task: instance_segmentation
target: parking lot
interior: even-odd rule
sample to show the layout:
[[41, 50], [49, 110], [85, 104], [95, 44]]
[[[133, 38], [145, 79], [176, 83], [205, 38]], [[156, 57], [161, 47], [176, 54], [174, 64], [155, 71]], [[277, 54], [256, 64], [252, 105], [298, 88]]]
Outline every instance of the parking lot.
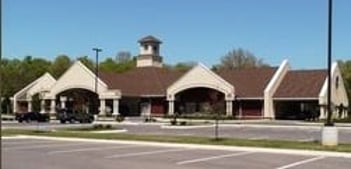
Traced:
[[96, 168], [113, 169], [137, 168], [144, 169], [174, 169], [185, 168], [189, 169], [202, 168], [208, 169], [213, 168], [230, 169], [234, 168], [247, 169], [284, 169], [288, 168], [301, 169], [310, 169], [314, 168], [323, 169], [349, 169], [351, 165], [351, 159], [344, 157], [334, 157], [323, 154], [302, 154], [276, 153], [251, 150], [246, 151], [242, 150], [223, 149], [210, 148], [212, 149], [187, 146], [177, 146], [166, 144], [137, 144], [133, 142], [115, 142], [109, 141], [103, 142], [99, 142], [91, 140], [59, 140], [31, 138], [22, 138], [2, 139], [2, 164], [1, 168], [8, 169], [19, 169], [24, 168], [28, 169], [47, 168], [56, 169], [71, 168], [98, 169]]

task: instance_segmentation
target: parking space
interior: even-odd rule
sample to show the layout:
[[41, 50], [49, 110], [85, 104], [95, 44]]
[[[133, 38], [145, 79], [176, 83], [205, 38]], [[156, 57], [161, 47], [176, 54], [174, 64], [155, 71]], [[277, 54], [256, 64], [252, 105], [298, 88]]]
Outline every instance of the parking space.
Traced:
[[18, 138], [16, 139], [2, 139], [2, 168], [6, 169], [23, 168], [29, 169], [42, 168], [62, 169], [65, 168], [109, 168], [114, 169], [123, 168], [136, 168], [145, 169], [149, 168], [156, 169], [166, 168], [175, 169], [185, 168], [189, 169], [202, 168], [208, 169], [213, 168], [230, 169], [234, 168], [249, 169], [255, 169], [259, 168], [266, 169], [285, 169], [289, 168], [300, 169], [308, 169], [312, 168], [325, 169], [335, 168], [336, 169], [348, 169], [351, 165], [351, 158], [335, 157], [320, 155], [291, 154], [285, 153], [280, 154], [270, 152], [221, 149], [210, 149], [195, 147], [189, 147], [157, 145], [141, 144], [113, 142], [73, 141], [38, 139]]

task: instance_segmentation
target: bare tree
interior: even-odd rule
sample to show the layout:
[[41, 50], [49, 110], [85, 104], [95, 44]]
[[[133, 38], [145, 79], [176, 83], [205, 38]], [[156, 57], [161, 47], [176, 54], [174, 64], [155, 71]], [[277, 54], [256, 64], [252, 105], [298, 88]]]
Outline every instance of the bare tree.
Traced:
[[119, 51], [117, 54], [116, 59], [117, 63], [124, 63], [131, 60], [131, 53], [128, 51]]
[[223, 68], [228, 69], [232, 69], [253, 67], [257, 67], [268, 66], [268, 65], [263, 63], [263, 60], [258, 58], [253, 54], [247, 50], [241, 49], [243, 48], [237, 48], [239, 49], [234, 49], [221, 58], [221, 63], [216, 67], [221, 69]]

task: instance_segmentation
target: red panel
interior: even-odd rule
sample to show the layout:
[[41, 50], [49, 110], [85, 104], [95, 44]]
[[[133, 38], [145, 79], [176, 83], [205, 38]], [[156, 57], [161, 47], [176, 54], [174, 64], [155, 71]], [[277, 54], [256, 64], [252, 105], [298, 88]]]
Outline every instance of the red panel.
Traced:
[[165, 107], [163, 103], [164, 103], [164, 100], [162, 99], [155, 99], [151, 101], [151, 114], [154, 115], [158, 116], [159, 115], [164, 115], [165, 113]]

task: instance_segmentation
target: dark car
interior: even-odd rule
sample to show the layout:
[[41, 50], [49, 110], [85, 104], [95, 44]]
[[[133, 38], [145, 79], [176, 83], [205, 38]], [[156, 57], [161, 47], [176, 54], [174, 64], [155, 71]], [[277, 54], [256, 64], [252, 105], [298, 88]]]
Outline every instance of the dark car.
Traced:
[[92, 114], [81, 112], [75, 111], [74, 113], [72, 110], [64, 109], [60, 109], [62, 110], [58, 111], [56, 118], [62, 123], [70, 122], [71, 123], [79, 122], [80, 123], [89, 123], [93, 122], [94, 118]]
[[27, 113], [22, 113], [16, 114], [16, 120], [21, 123], [25, 121], [26, 122], [36, 121], [39, 122], [48, 122], [50, 119], [49, 115], [45, 113], [44, 114], [37, 112], [29, 112]]

